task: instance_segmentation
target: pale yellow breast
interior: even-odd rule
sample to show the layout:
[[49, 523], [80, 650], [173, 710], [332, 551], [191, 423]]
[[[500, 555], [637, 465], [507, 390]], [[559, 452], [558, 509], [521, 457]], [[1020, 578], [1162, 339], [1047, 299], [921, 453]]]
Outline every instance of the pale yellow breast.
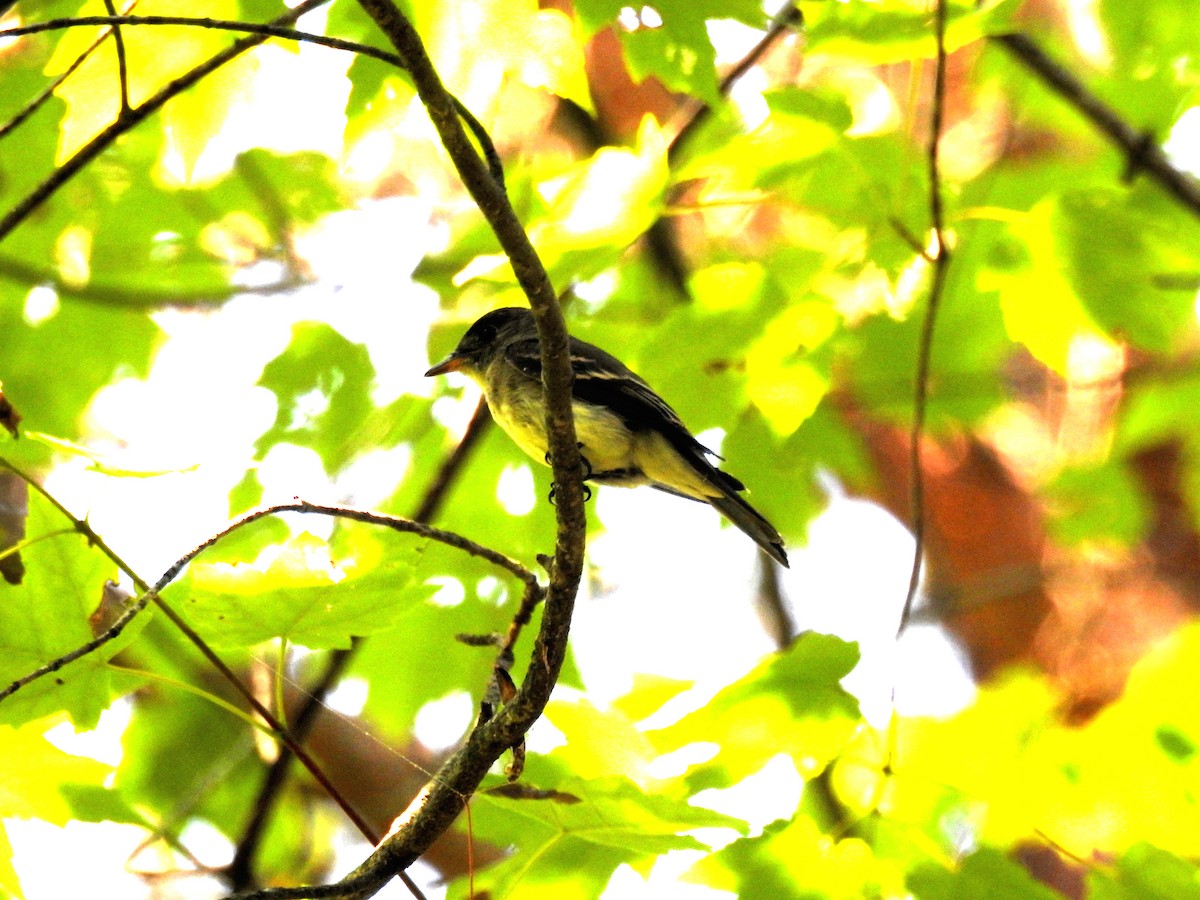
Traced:
[[[497, 362], [489, 376], [491, 381], [504, 380], [502, 384], [487, 391], [488, 404], [496, 421], [522, 450], [537, 461], [544, 463], [548, 446], [546, 435], [540, 385], [518, 374], [505, 363]], [[594, 473], [636, 467], [634, 438], [619, 417], [599, 407], [576, 401], [573, 406], [577, 438], [581, 445], [580, 450]]]
[[[627, 486], [650, 483], [664, 486], [699, 500], [719, 496], [720, 492], [679, 455], [666, 439], [656, 432], [630, 432], [618, 415], [599, 407], [576, 401], [573, 406], [577, 438], [581, 445], [580, 450], [592, 472], [598, 474], [628, 470], [641, 471], [645, 478], [628, 475], [615, 482]], [[546, 463], [547, 443], [540, 384], [530, 381], [502, 361], [496, 361], [488, 380], [495, 382], [487, 393], [489, 406], [496, 421], [524, 452], [540, 463]], [[475, 375], [482, 385], [484, 380]]]

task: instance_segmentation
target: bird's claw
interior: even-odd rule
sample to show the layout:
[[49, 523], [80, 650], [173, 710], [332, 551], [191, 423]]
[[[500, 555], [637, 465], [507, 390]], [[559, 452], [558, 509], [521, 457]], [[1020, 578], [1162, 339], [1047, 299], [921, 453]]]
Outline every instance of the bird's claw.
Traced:
[[[557, 483], [552, 483], [548, 496], [548, 500], [551, 505], [556, 505], [555, 498], [558, 486]], [[580, 484], [583, 492], [583, 499], [585, 503], [592, 498], [592, 491], [587, 484]]]
[[[581, 465], [583, 470], [582, 479], [585, 481], [591, 477], [593, 473], [593, 468], [586, 456], [580, 454]], [[584, 503], [592, 498], [592, 491], [588, 485], [582, 483], [583, 497]], [[555, 497], [557, 490], [557, 483], [552, 483], [548, 498], [551, 505], [555, 505]], [[548, 466], [552, 466], [552, 456], [548, 450], [545, 456], [545, 461]], [[584, 445], [582, 442], [577, 443], [577, 448], [582, 449]]]
[[[583, 470], [583, 479], [586, 480], [592, 476], [593, 470], [589, 460], [581, 452], [580, 459]], [[547, 451], [544, 457], [545, 465], [553, 467], [553, 458], [551, 453]], [[577, 448], [581, 450], [585, 445], [581, 442], [577, 442]]]

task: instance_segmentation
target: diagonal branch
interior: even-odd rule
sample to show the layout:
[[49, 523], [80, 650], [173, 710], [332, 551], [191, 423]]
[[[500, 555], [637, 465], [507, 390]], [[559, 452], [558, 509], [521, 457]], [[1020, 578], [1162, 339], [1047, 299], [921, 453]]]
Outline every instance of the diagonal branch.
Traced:
[[1079, 111], [1123, 152], [1126, 158], [1126, 177], [1131, 178], [1142, 172], [1146, 173], [1192, 213], [1200, 218], [1200, 183], [1171, 164], [1162, 148], [1154, 142], [1152, 134], [1138, 131], [1109, 106], [1089, 91], [1076, 76], [1054, 60], [1029, 36], [1017, 33], [992, 36], [992, 39], [1023, 65], [1040, 77], [1045, 84]]
[[[256, 23], [200, 17], [157, 15], [111, 15], [105, 16], [88, 16], [60, 18], [0, 30], [0, 37], [16, 37], [91, 25], [110, 25], [117, 34], [119, 26], [188, 26], [260, 36], [263, 40], [273, 37], [307, 43], [350, 52], [382, 61], [402, 69], [407, 67], [399, 56], [386, 50], [352, 41], [298, 30], [281, 23], [295, 21], [296, 15], [284, 16], [272, 23]], [[479, 143], [492, 175], [500, 184], [504, 184], [504, 174], [499, 155], [486, 130], [470, 110], [455, 97], [450, 96], [455, 109]], [[30, 115], [35, 107], [33, 103], [0, 130], [1, 137]], [[82, 57], [34, 102], [39, 105], [82, 61]], [[123, 99], [122, 116], [129, 112], [125, 77], [122, 73]], [[103, 40], [103, 35], [88, 52]], [[319, 0], [318, 5], [329, 0]]]
[[[232, 45], [183, 75], [169, 82], [156, 93], [103, 130], [62, 164], [0, 220], [0, 242], [37, 209], [120, 137], [160, 108], [169, 100], [250, 49], [266, 41], [269, 35], [253, 34], [235, 41]], [[306, 13], [324, 4], [329, 0], [307, 0], [275, 20], [275, 24], [290, 24]]]
[[[803, 15], [801, 10], [789, 0], [772, 19], [771, 23], [754, 47], [721, 78], [718, 87], [720, 98], [728, 97], [734, 85], [775, 46], [781, 38], [803, 27]], [[678, 130], [668, 146], [668, 164], [675, 163], [694, 133], [711, 117], [714, 108], [706, 103], [700, 103]]]

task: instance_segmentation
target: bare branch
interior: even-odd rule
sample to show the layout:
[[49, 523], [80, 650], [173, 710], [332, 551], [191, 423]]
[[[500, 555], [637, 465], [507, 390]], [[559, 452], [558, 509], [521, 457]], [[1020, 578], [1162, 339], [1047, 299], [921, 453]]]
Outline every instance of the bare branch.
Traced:
[[[310, 43], [377, 59], [402, 69], [407, 68], [402, 59], [394, 53], [360, 43], [298, 30], [278, 23], [295, 20], [299, 15], [284, 16], [272, 23], [255, 23], [199, 17], [154, 15], [150, 16], [114, 15], [61, 18], [0, 30], [0, 37], [15, 37], [89, 25], [109, 25], [116, 29], [120, 26], [189, 26], [261, 36], [262, 40], [272, 37]], [[489, 134], [475, 116], [457, 98], [450, 96], [455, 109], [479, 143], [492, 176], [500, 185], [505, 183], [502, 163]], [[17, 124], [15, 119], [0, 132], [0, 137]], [[49, 96], [49, 91], [38, 96], [41, 103]], [[31, 111], [18, 115], [22, 122]], [[69, 72], [61, 76], [56, 85], [66, 78]], [[321, 0], [313, 6], [329, 1]]]
[[[722, 77], [718, 87], [719, 94], [722, 98], [727, 97], [734, 84], [744, 75], [784, 36], [803, 26], [803, 15], [793, 2], [788, 2], [777, 13], [763, 36], [747, 54]], [[691, 136], [711, 115], [713, 107], [702, 103], [692, 113], [679, 129], [668, 148], [668, 163], [674, 163]]]
[[919, 341], [913, 400], [913, 418], [910, 435], [910, 499], [914, 545], [914, 553], [909, 582], [897, 630], [897, 638], [907, 627], [919, 584], [924, 548], [925, 521], [922, 446], [928, 402], [929, 379], [935, 326], [945, 288], [951, 257], [945, 238], [939, 151], [944, 112], [946, 81], [946, 53], [945, 40], [946, 18], [945, 0], [937, 0], [935, 11], [936, 44], [935, 79], [931, 110], [927, 157], [931, 228], [935, 245], [932, 266], [932, 278]]
[[[131, 108], [129, 100], [128, 69], [125, 46], [120, 24], [114, 24], [112, 30], [116, 50], [120, 91], [120, 111], [117, 118], [122, 118], [130, 112]], [[110, 16], [118, 16], [113, 0], [104, 0], [105, 6]]]
[[243, 285], [229, 284], [184, 292], [170, 293], [159, 290], [142, 289], [102, 283], [73, 284], [64, 279], [57, 271], [49, 268], [43, 269], [14, 258], [0, 256], [0, 279], [13, 281], [26, 285], [49, 285], [59, 297], [66, 297], [104, 307], [138, 307], [149, 309], [165, 306], [184, 307], [208, 307], [242, 295], [276, 296], [311, 283], [311, 281], [288, 275], [280, 280], [260, 285]]
[[991, 37], [1023, 65], [1042, 79], [1044, 83], [1086, 117], [1124, 153], [1126, 158], [1126, 178], [1131, 179], [1144, 171], [1193, 214], [1200, 217], [1200, 183], [1171, 164], [1161, 147], [1154, 142], [1152, 135], [1138, 131], [1109, 106], [1089, 91], [1077, 77], [1055, 61], [1027, 35], [1014, 33]]
[[565, 325], [549, 280], [501, 186], [490, 174], [468, 141], [452, 101], [431, 64], [414, 29], [389, 0], [359, 0], [401, 54], [440, 137], [469, 192], [498, 237], [531, 304], [541, 341], [548, 438], [558, 496], [558, 534], [544, 614], [525, 679], [515, 696], [492, 719], [477, 726], [400, 819], [372, 856], [344, 881], [326, 887], [260, 891], [239, 897], [368, 897], [399, 872], [407, 867], [453, 822], [494, 761], [507, 749], [517, 745], [546, 705], [564, 659], [574, 599], [581, 576], [585, 530], [581, 467], [571, 409], [571, 372]]
[[[0, 242], [4, 239], [33, 212], [121, 136], [161, 107], [169, 100], [250, 49], [264, 42], [268, 36], [263, 34], [253, 34], [236, 41], [228, 48], [181, 76], [169, 82], [155, 94], [102, 131], [60, 166], [0, 220]], [[307, 12], [324, 4], [329, 0], [307, 0], [276, 20], [276, 24], [291, 23]], [[99, 17], [106, 20], [98, 24], [112, 24], [111, 17]], [[9, 33], [23, 31], [20, 29], [8, 29]]]

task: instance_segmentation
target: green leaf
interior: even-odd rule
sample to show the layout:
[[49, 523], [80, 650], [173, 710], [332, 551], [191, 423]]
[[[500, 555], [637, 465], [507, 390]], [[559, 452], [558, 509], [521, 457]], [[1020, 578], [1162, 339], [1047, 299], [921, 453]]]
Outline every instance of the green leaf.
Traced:
[[[430, 598], [408, 606], [390, 630], [376, 634], [358, 648], [348, 674], [365, 679], [371, 685], [363, 714], [388, 733], [402, 737], [410, 732], [418, 712], [427, 703], [461, 690], [476, 700], [481, 699], [495, 666], [495, 647], [473, 647], [456, 640], [459, 634], [487, 634], [504, 632], [514, 613], [520, 592], [506, 575], [501, 581], [493, 568], [472, 562], [461, 553], [442, 555], [432, 544], [426, 549], [421, 569], [439, 591]], [[528, 627], [530, 633], [539, 626], [540, 611]], [[526, 662], [522, 657], [513, 676], [519, 678]]]
[[[643, 9], [636, 27], [625, 27], [626, 17], [617, 28], [631, 74], [639, 82], [650, 76], [656, 77], [670, 89], [695, 96], [715, 105], [719, 100], [714, 50], [706, 29], [707, 19], [732, 18], [754, 27], [765, 27], [765, 18], [760, 5], [750, 0], [723, 2], [716, 0], [663, 0]], [[616, 0], [583, 0], [574, 7], [588, 36], [637, 10]]]
[[1188, 27], [1186, 16], [1194, 9], [1187, 0], [1156, 0], [1137, 10], [1118, 0], [1100, 0], [1096, 7], [1108, 54], [1107, 71], [1089, 87], [1111, 104], [1137, 127], [1151, 133], [1167, 131], [1183, 109], [1190, 105], [1186, 100], [1196, 83], [1198, 73], [1196, 59], [1200, 46], [1194, 30]]
[[60, 791], [69, 805], [72, 817], [80, 821], [91, 822], [111, 822], [138, 825], [152, 831], [152, 825], [128, 803], [119, 791], [97, 784], [73, 783], [60, 784]]
[[908, 885], [918, 900], [958, 900], [967, 896], [981, 900], [1058, 900], [1060, 894], [1036, 880], [1023, 868], [994, 848], [983, 848], [966, 857], [954, 872], [932, 865], [920, 866], [908, 876]]
[[1192, 862], [1141, 841], [1132, 846], [1117, 859], [1115, 872], [1111, 873], [1096, 869], [1090, 872], [1088, 878], [1088, 896], [1094, 900], [1195, 900], [1200, 897], [1200, 869]]
[[1146, 501], [1137, 483], [1127, 468], [1117, 460], [1100, 465], [1073, 467], [1065, 470], [1046, 488], [1045, 496], [1054, 514], [1049, 524], [1057, 539], [1067, 544], [1077, 544], [1084, 541], [1113, 541], [1129, 547], [1145, 536], [1150, 524]]
[[[509, 799], [494, 793], [482, 793], [474, 807], [473, 822], [475, 838], [501, 843], [520, 835], [518, 851], [500, 864], [475, 874], [475, 891], [485, 889], [495, 896], [587, 898], [598, 896], [617, 865], [626, 862], [635, 864], [676, 849], [706, 849], [704, 844], [683, 832], [701, 828], [744, 828], [740, 820], [697, 807], [683, 801], [644, 791], [630, 781], [619, 777], [583, 779], [568, 777], [553, 782], [554, 799]], [[545, 789], [546, 783], [531, 772], [525, 783]]]
[[7, 292], [0, 294], [0, 333], [4, 334], [3, 379], [6, 393], [21, 410], [26, 428], [72, 439], [79, 435], [79, 417], [98, 390], [120, 374], [144, 374], [149, 366], [151, 351], [159, 339], [160, 331], [149, 318], [92, 305], [64, 303], [46, 319], [30, 323], [23, 314], [24, 298]]
[[431, 596], [433, 588], [415, 581], [415, 564], [420, 551], [409, 550], [407, 560], [393, 550], [391, 562], [381, 565], [351, 557], [340, 564], [331, 559], [331, 548], [323, 541], [305, 532], [284, 545], [269, 549], [254, 563], [194, 562], [180, 587], [170, 593], [186, 598], [182, 609], [207, 641], [217, 647], [252, 646], [277, 636], [313, 648], [348, 648], [351, 638], [391, 628], [408, 607]]
[[320, 455], [328, 473], [337, 473], [361, 447], [356, 439], [361, 426], [373, 410], [370, 394], [375, 372], [364, 345], [351, 342], [325, 323], [304, 322], [294, 326], [291, 341], [286, 351], [266, 366], [259, 383], [273, 392], [278, 400], [276, 420], [271, 428], [259, 438], [256, 445], [260, 454], [273, 445], [284, 442], [313, 449]]
[[823, 834], [810, 817], [799, 815], [790, 820], [780, 820], [768, 826], [760, 836], [742, 839], [701, 860], [688, 872], [687, 880], [734, 892], [740, 897], [766, 897], [788, 900], [885, 896], [898, 896], [904, 893], [902, 876], [897, 867], [873, 853], [870, 844], [858, 837], [836, 837]]
[[660, 751], [668, 752], [696, 742], [715, 742], [722, 748], [718, 756], [689, 773], [688, 782], [695, 788], [726, 787], [761, 769], [769, 759], [781, 752], [790, 753], [802, 774], [813, 775], [841, 752], [860, 722], [857, 703], [839, 684], [859, 660], [856, 646], [831, 636], [810, 632], [800, 635], [787, 650], [770, 656], [744, 677], [721, 691], [705, 706], [672, 725], [651, 735]]
[[[7, 684], [92, 640], [88, 617], [101, 601], [105, 580], [117, 577], [116, 567], [95, 548], [89, 548], [83, 535], [72, 532], [50, 537], [50, 533], [70, 524], [39, 496], [32, 496], [26, 534], [31, 538], [48, 537], [30, 542], [22, 551], [26, 576], [18, 587], [0, 582], [0, 683]], [[93, 728], [112, 697], [106, 661], [128, 644], [137, 629], [132, 627], [127, 633], [57, 671], [27, 685], [0, 704], [0, 723], [20, 724], [65, 709], [78, 729]]]
[[94, 760], [65, 753], [54, 746], [43, 737], [47, 724], [34, 722], [18, 729], [0, 724], [0, 741], [5, 749], [5, 774], [0, 786], [0, 816], [26, 818], [35, 817], [63, 826], [71, 817], [70, 806], [59, 787], [67, 783], [99, 789], [101, 782], [111, 774], [111, 767]]
[[[857, 2], [835, 3], [802, 3], [809, 46], [814, 54], [849, 57], [872, 65], [933, 56], [936, 52], [932, 14], [928, 8], [902, 0], [881, 0], [874, 2]], [[989, 34], [1008, 30], [1010, 17], [1018, 5], [1014, 0], [1000, 0], [979, 4], [966, 0], [947, 0], [946, 46], [950, 52]]]
[[1161, 289], [1156, 279], [1163, 274], [1196, 266], [1198, 259], [1193, 250], [1200, 233], [1190, 217], [1168, 216], [1156, 209], [1141, 210], [1134, 196], [1112, 190], [1064, 194], [1051, 216], [1050, 226], [1058, 257], [1067, 260], [1072, 285], [1089, 313], [1113, 336], [1154, 351], [1168, 351], [1188, 328], [1194, 328], [1194, 291]]
[[[136, 711], [122, 738], [123, 754], [115, 786], [131, 806], [159, 811], [164, 821], [171, 822], [194, 818], [207, 821], [230, 836], [244, 826], [247, 800], [261, 788], [262, 761], [255, 752], [253, 736], [245, 721], [204, 698], [168, 685], [155, 685], [139, 696]], [[187, 660], [193, 680], [215, 686], [206, 663], [195, 659], [195, 650], [178, 646], [178, 640], [172, 633], [176, 662]], [[235, 666], [245, 661], [225, 652], [222, 659]]]
[[1178, 438], [1189, 439], [1193, 432], [1188, 426], [1191, 415], [1200, 403], [1200, 377], [1186, 374], [1166, 381], [1150, 381], [1132, 386], [1129, 401], [1122, 410], [1117, 439], [1118, 448], [1129, 454]]
[[[1011, 339], [1044, 339], [1045, 332], [1054, 328], [1049, 320], [1054, 314], [1054, 300], [1047, 300], [1043, 294], [1002, 294], [998, 305], [994, 282], [976, 281], [971, 259], [959, 262], [957, 256], [947, 281], [937, 313], [930, 364], [927, 401], [927, 428], [932, 432], [977, 422], [999, 404], [1001, 396], [1000, 366], [1012, 351]], [[899, 320], [890, 315], [874, 315], [857, 325], [844, 349], [853, 354], [855, 389], [860, 401], [872, 414], [890, 421], [910, 422], [914, 399], [914, 373], [927, 312], [928, 295], [918, 295], [912, 308]], [[1019, 303], [1029, 331], [1014, 330], [1009, 309], [1002, 306], [1010, 296], [1013, 304]], [[1067, 326], [1060, 333], [1064, 342], [1052, 344], [1065, 365]], [[978, 251], [969, 239], [964, 256]]]

